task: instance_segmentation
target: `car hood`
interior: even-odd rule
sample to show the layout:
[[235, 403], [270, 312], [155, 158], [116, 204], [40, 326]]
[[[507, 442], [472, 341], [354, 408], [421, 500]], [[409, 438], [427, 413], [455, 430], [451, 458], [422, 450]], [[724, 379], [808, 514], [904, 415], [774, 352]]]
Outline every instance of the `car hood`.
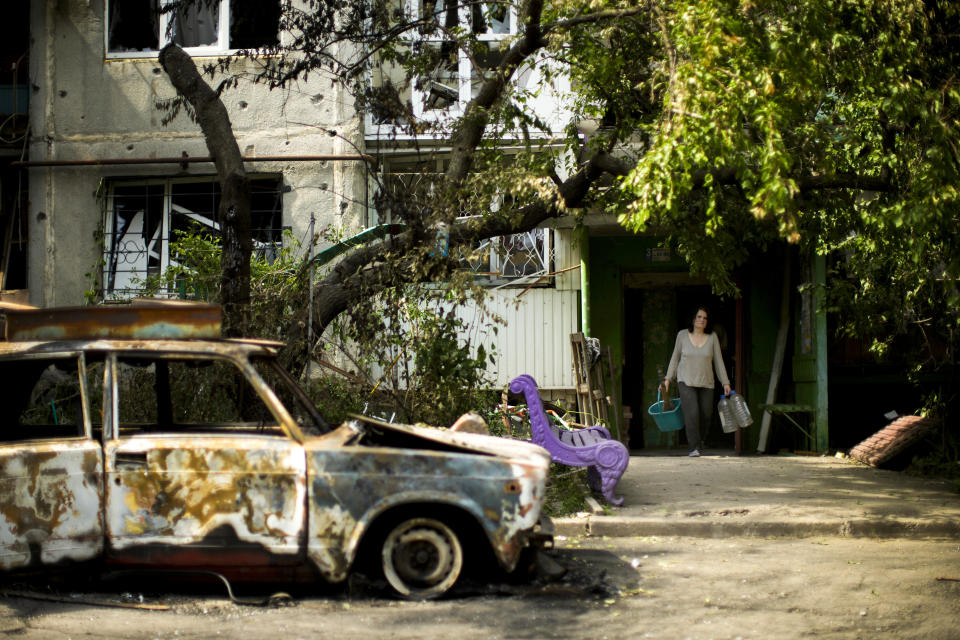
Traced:
[[432, 426], [389, 423], [367, 416], [351, 415], [353, 419], [382, 429], [471, 452], [502, 457], [518, 462], [524, 462], [538, 466], [548, 467], [551, 460], [548, 450], [529, 442], [487, 435], [456, 431]]

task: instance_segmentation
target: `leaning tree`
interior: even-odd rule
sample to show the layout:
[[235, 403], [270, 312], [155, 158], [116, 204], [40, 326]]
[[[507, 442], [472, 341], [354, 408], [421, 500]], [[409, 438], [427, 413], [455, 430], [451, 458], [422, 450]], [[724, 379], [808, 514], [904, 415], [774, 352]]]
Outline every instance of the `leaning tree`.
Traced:
[[[421, 0], [419, 14], [410, 16], [402, 0], [313, 0], [283, 4], [281, 44], [268, 51], [243, 52], [264, 62], [257, 81], [281, 88], [317, 72], [330, 75], [356, 99], [357, 107], [414, 135], [443, 139], [449, 152], [445, 171], [426, 202], [413, 192], [384, 192], [383, 199], [403, 230], [351, 250], [313, 285], [313, 334], [376, 292], [410, 282], [449, 281], [457, 269], [456, 250], [445, 256], [433, 250], [437, 227], [444, 224], [451, 248], [468, 247], [482, 239], [529, 230], [556, 216], [614, 213], [628, 230], [656, 230], [722, 293], [736, 294], [732, 274], [753, 249], [784, 241], [833, 257], [838, 308], [848, 330], [880, 335], [915, 333], [948, 346], [925, 351], [952, 361], [960, 319], [957, 185], [960, 172], [957, 9], [952, 3], [930, 0], [725, 1], [507, 0], [500, 2]], [[475, 56], [483, 51], [477, 35], [454, 17], [515, 7], [519, 26], [506, 51], [487, 71], [464, 111], [440, 129], [417, 119], [395, 86], [368, 82], [376, 65], [394, 65], [414, 84], [438, 64], [437, 49], [416, 44], [441, 31], [448, 45]], [[559, 144], [540, 145], [530, 131], [545, 129], [526, 90], [513, 81], [520, 68], [531, 62], [570, 80], [573, 117]], [[309, 315], [305, 308], [287, 328], [293, 352], [301, 353]], [[193, 66], [188, 56], [166, 52], [163, 65], [175, 82]], [[202, 86], [176, 84], [183, 98], [196, 105], [206, 92]], [[223, 178], [233, 146], [210, 147]], [[199, 118], [223, 122], [224, 112], [195, 109]], [[209, 72], [229, 70], [229, 58], [208, 68]], [[244, 248], [240, 223], [237, 246]]]

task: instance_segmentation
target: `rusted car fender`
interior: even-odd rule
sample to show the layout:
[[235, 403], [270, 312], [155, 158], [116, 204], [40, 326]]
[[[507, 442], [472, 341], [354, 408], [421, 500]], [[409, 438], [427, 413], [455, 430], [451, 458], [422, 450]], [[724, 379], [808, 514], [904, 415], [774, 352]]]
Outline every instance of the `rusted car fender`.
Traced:
[[[527, 541], [527, 533], [534, 529], [539, 518], [547, 470], [498, 458], [459, 453], [367, 449], [364, 455], [338, 455], [329, 451], [307, 449], [307, 461], [309, 481], [307, 555], [326, 580], [334, 582], [342, 581], [355, 561], [363, 538], [384, 514], [408, 506], [423, 507], [422, 514], [430, 515], [430, 508], [439, 506], [455, 508], [469, 515], [485, 534], [498, 561], [505, 570], [514, 568]], [[383, 491], [384, 484], [391, 484], [390, 491]]]

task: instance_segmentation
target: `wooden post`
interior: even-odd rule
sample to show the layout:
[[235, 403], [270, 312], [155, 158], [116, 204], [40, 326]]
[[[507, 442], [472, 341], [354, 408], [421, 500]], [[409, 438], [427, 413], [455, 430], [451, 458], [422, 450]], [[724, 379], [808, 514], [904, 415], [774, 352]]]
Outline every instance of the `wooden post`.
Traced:
[[815, 421], [816, 425], [816, 451], [823, 453], [827, 451], [829, 446], [828, 425], [828, 379], [827, 332], [827, 323], [825, 303], [826, 268], [826, 258], [822, 255], [814, 255], [813, 260], [814, 308], [815, 319], [814, 323], [816, 363], [817, 374], [816, 387]]
[[584, 333], [577, 332], [570, 335], [577, 399], [577, 409], [580, 415], [578, 421], [586, 424], [590, 424], [589, 418], [593, 415], [590, 379], [590, 372], [584, 358]]

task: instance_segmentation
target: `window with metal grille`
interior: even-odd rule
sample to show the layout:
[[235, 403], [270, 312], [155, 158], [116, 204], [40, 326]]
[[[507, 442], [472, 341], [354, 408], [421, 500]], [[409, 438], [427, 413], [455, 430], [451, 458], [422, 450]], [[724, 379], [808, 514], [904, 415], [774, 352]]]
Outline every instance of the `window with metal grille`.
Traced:
[[[218, 182], [210, 178], [179, 179], [113, 180], [107, 184], [106, 218], [104, 222], [104, 241], [103, 294], [106, 299], [126, 299], [140, 295], [148, 279], [157, 276], [176, 263], [176, 255], [171, 255], [170, 242], [183, 233], [202, 233], [216, 238], [221, 234], [218, 213], [220, 201], [220, 187]], [[279, 176], [250, 177], [251, 201], [251, 231], [255, 253], [270, 260], [280, 251], [282, 240], [282, 180]], [[165, 292], [172, 296], [175, 292]]]
[[[464, 268], [472, 270], [479, 282], [493, 286], [527, 284], [538, 280], [552, 271], [554, 248], [552, 230], [539, 228], [526, 232], [481, 240], [470, 247], [458, 248], [458, 256]], [[383, 186], [376, 199], [378, 224], [402, 223], [402, 217], [394, 210], [398, 206], [424, 210], [410, 212], [417, 215], [429, 216], [434, 199], [430, 196], [443, 176], [438, 173], [406, 173], [396, 172], [383, 174]], [[479, 199], [468, 193], [458, 200], [461, 210], [458, 219], [465, 219], [472, 216], [471, 204]], [[502, 198], [492, 204], [494, 211], [506, 204]], [[545, 279], [537, 284], [549, 286], [551, 279]]]

